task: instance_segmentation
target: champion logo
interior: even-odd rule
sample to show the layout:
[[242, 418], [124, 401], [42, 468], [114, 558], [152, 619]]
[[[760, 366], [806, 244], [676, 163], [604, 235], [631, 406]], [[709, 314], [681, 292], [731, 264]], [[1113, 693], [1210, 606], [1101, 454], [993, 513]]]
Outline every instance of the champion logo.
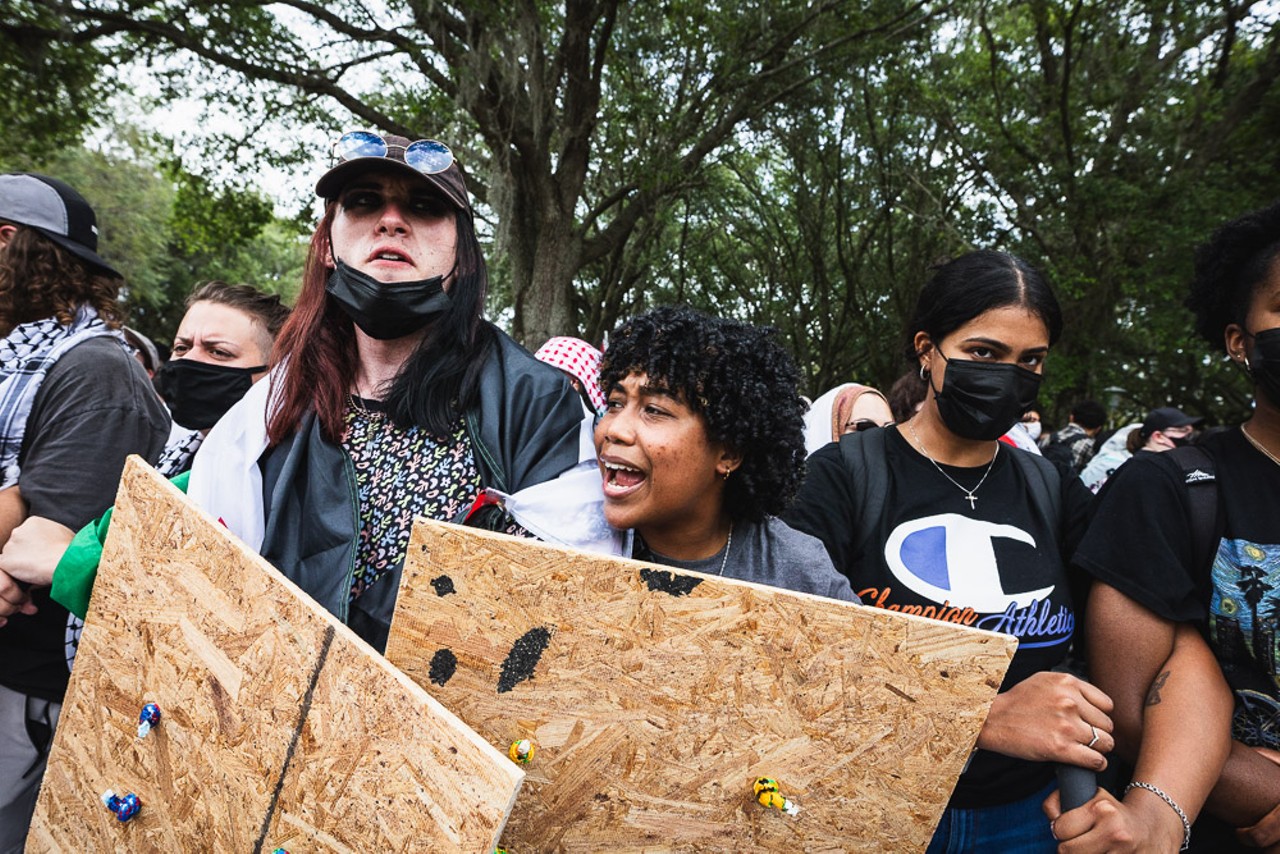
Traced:
[[1216, 479], [1214, 474], [1197, 469], [1186, 473], [1185, 479], [1185, 483], [1189, 484], [1214, 481]]

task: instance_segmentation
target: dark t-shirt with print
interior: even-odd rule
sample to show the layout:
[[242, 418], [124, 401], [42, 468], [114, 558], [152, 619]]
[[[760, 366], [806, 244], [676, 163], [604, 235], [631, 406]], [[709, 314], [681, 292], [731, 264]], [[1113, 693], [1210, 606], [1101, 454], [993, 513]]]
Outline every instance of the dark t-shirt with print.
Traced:
[[[127, 455], [138, 454], [154, 463], [160, 455], [170, 428], [170, 419], [141, 366], [113, 337], [94, 337], [68, 350], [49, 370], [37, 392], [26, 426], [19, 459], [21, 470], [18, 484], [30, 515], [45, 517], [75, 530], [104, 512], [113, 502]], [[15, 691], [60, 703], [69, 678], [68, 664], [78, 641], [79, 622], [48, 596], [49, 588], [36, 588], [31, 596], [39, 611], [33, 615], [14, 614], [0, 631], [0, 684]]]
[[[808, 473], [786, 522], [823, 540], [836, 567], [847, 575], [864, 604], [922, 615], [1016, 636], [1020, 643], [1001, 690], [1006, 690], [1034, 673], [1051, 669], [1064, 661], [1074, 633], [1076, 618], [1071, 585], [1063, 556], [1070, 554], [1086, 523], [1092, 495], [1077, 478], [1061, 479], [1062, 520], [1041, 518], [1025, 470], [1011, 456], [1025, 452], [1002, 445], [971, 506], [964, 493], [893, 429], [884, 438], [889, 481], [876, 531], [859, 550], [860, 491], [847, 472], [837, 442], [827, 446], [808, 458]], [[1030, 795], [1048, 783], [1052, 767], [980, 750], [959, 782], [950, 803], [953, 807], [970, 808], [1010, 802]], [[967, 489], [975, 487], [988, 469], [943, 466], [944, 472]]]
[[1207, 438], [1201, 445], [1214, 461], [1221, 516], [1226, 524], [1212, 557], [1194, 554], [1189, 487], [1183, 469], [1163, 453], [1134, 459], [1117, 471], [1099, 496], [1098, 514], [1073, 560], [1078, 566], [1160, 616], [1175, 621], [1201, 623], [1236, 699], [1233, 736], [1247, 744], [1280, 750], [1280, 680], [1277, 676], [1277, 625], [1280, 614], [1280, 467], [1256, 450], [1237, 429]]

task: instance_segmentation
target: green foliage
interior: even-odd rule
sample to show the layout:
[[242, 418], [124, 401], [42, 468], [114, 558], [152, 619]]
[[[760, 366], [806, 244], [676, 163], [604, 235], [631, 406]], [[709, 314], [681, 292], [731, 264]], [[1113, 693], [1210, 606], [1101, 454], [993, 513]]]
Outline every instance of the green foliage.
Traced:
[[[1168, 402], [1225, 421], [1239, 419], [1248, 403], [1248, 385], [1191, 337], [1182, 303], [1195, 246], [1219, 223], [1279, 196], [1280, 26], [1266, 4], [1172, 3], [1149, 0], [962, 0], [945, 4], [902, 0], [720, 3], [689, 0], [451, 4], [413, 0], [270, 3], [220, 0], [20, 0], [19, 12], [0, 14], [0, 68], [43, 69], [2, 42], [20, 20], [33, 19], [63, 37], [40, 48], [68, 66], [52, 96], [106, 84], [83, 71], [109, 59], [146, 62], [160, 80], [162, 99], [194, 96], [243, 119], [244, 132], [204, 134], [202, 163], [226, 165], [193, 177], [174, 165], [137, 205], [166, 211], [162, 227], [118, 240], [140, 259], [130, 299], [160, 325], [180, 288], [210, 273], [280, 286], [295, 280], [301, 251], [295, 231], [271, 218], [271, 205], [239, 180], [245, 164], [314, 162], [315, 139], [355, 125], [447, 140], [468, 170], [482, 229], [494, 243], [492, 309], [532, 345], [544, 334], [580, 334], [597, 341], [625, 315], [659, 302], [680, 301], [780, 328], [802, 365], [810, 395], [850, 378], [887, 386], [903, 370], [901, 325], [934, 261], [980, 246], [1015, 251], [1045, 270], [1062, 296], [1068, 329], [1050, 360], [1042, 400], [1059, 422], [1072, 401], [1085, 395], [1114, 402], [1127, 418]], [[145, 193], [141, 178], [118, 196]]]
[[306, 246], [297, 224], [275, 218], [269, 203], [260, 193], [224, 187], [214, 190], [205, 179], [184, 172], [171, 161], [161, 163], [147, 142], [126, 127], [113, 136], [121, 151], [113, 154], [74, 146], [46, 152], [40, 159], [28, 157], [0, 158], [0, 169], [40, 172], [58, 177], [77, 189], [93, 206], [99, 226], [99, 250], [126, 278], [121, 294], [126, 304], [129, 324], [160, 343], [170, 341], [185, 310], [185, 298], [198, 283], [211, 279], [242, 282], [292, 298], [300, 281]]
[[0, 17], [0, 93], [0, 158], [41, 157], [47, 150], [77, 145], [85, 132], [102, 116], [104, 100], [116, 88], [111, 74], [104, 74], [105, 53], [86, 40], [74, 37], [63, 28], [64, 20], [57, 12], [26, 0], [6, 0], [6, 9]]

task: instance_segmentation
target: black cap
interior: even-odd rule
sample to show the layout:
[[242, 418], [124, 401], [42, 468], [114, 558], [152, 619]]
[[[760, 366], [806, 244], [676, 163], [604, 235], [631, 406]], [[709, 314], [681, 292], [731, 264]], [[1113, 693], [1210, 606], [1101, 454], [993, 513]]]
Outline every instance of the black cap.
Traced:
[[357, 157], [339, 162], [322, 176], [315, 187], [317, 195], [327, 200], [335, 199], [347, 183], [358, 174], [377, 169], [389, 169], [425, 179], [442, 193], [459, 211], [470, 214], [471, 207], [464, 176], [456, 159], [443, 171], [432, 174], [424, 173], [405, 162], [405, 150], [412, 142], [404, 137], [393, 135], [382, 135], [388, 149], [386, 155]]
[[98, 234], [95, 215], [90, 205], [79, 193], [63, 182], [53, 178], [33, 173], [8, 173], [0, 175], [0, 219], [32, 228], [84, 260], [110, 277], [122, 278], [121, 274], [109, 265], [97, 254]]
[[1141, 428], [1141, 435], [1147, 437], [1156, 431], [1163, 431], [1170, 428], [1199, 425], [1204, 419], [1199, 417], [1192, 417], [1173, 407], [1162, 407], [1151, 411], [1144, 421]]

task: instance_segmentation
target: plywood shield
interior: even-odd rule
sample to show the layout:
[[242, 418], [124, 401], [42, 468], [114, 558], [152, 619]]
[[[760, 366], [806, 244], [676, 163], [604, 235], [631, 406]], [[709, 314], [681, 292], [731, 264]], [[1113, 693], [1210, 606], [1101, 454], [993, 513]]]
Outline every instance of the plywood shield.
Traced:
[[[734, 580], [669, 570], [421, 520], [413, 534], [386, 656], [500, 749], [528, 738], [536, 751], [502, 843], [515, 852], [652, 850], [909, 851], [926, 847], [1012, 657], [1016, 641], [1002, 635]], [[769, 776], [801, 811], [793, 816], [758, 804], [752, 781]]]
[[[136, 457], [127, 466], [28, 844], [28, 851], [273, 851], [492, 851], [524, 774], [513, 764]], [[122, 824], [99, 800], [106, 789], [140, 796], [141, 812]], [[137, 737], [138, 714], [146, 701], [159, 704], [162, 721], [144, 738]]]

